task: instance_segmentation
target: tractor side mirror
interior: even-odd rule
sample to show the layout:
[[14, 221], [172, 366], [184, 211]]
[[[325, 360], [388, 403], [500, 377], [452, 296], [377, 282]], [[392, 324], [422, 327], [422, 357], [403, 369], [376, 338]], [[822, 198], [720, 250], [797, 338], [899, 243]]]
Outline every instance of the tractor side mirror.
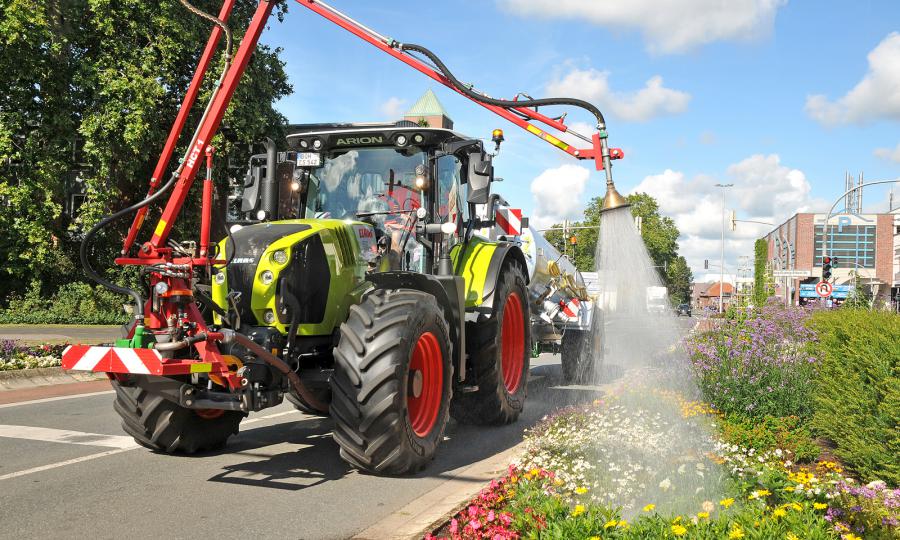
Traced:
[[468, 182], [469, 186], [467, 198], [467, 202], [471, 204], [487, 204], [490, 192], [490, 184], [493, 180], [493, 174], [492, 159], [490, 155], [480, 151], [469, 154], [468, 165]]

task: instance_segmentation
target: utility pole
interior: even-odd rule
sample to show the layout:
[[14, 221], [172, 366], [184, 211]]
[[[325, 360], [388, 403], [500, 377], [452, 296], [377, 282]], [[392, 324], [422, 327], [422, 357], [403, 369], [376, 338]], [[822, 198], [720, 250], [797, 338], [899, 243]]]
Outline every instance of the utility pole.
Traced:
[[724, 313], [724, 308], [723, 297], [724, 293], [723, 289], [724, 285], [724, 262], [725, 240], [726, 212], [725, 201], [726, 188], [733, 187], [734, 184], [722, 184], [718, 183], [714, 186], [722, 189], [722, 206], [723, 204], [722, 215], [721, 242], [721, 252], [720, 263], [721, 267], [719, 297], [719, 313]]

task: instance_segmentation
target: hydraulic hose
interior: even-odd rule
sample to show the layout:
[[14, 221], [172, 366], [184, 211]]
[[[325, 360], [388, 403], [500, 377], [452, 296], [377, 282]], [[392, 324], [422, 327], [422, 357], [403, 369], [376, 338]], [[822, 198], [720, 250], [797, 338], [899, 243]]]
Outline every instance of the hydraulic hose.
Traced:
[[329, 408], [327, 404], [322, 403], [304, 384], [297, 373], [292, 370], [284, 361], [277, 357], [248, 337], [240, 333], [228, 330], [223, 330], [224, 340], [226, 343], [232, 340], [247, 349], [261, 359], [279, 371], [287, 377], [293, 388], [303, 399], [310, 406], [320, 412], [328, 412]]
[[144, 318], [144, 308], [143, 299], [138, 291], [118, 285], [106, 280], [93, 269], [88, 258], [88, 248], [93, 238], [99, 231], [118, 219], [152, 203], [173, 187], [179, 177], [174, 173], [168, 182], [159, 190], [142, 200], [103, 219], [93, 226], [86, 234], [80, 246], [80, 260], [86, 274], [91, 279], [97, 283], [114, 292], [130, 296], [135, 300], [134, 317], [138, 322], [142, 322]]
[[428, 49], [420, 45], [404, 43], [395, 44], [400, 50], [417, 52], [426, 56], [451, 83], [455, 89], [472, 99], [476, 101], [508, 109], [519, 107], [532, 107], [556, 105], [568, 105], [584, 109], [594, 115], [600, 128], [605, 128], [605, 120], [602, 113], [597, 107], [586, 101], [575, 98], [551, 98], [516, 100], [505, 100], [493, 98], [474, 91], [469, 86], [458, 80], [437, 55]]

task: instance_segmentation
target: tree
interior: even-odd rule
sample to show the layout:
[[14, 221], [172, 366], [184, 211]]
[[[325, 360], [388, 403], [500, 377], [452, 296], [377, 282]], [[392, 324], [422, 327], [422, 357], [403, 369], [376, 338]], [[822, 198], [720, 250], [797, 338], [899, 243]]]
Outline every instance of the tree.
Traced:
[[767, 283], [767, 267], [766, 263], [768, 256], [768, 242], [764, 239], [757, 239], [754, 246], [755, 257], [754, 264], [754, 275], [753, 304], [758, 307], [763, 306], [770, 295], [769, 292], [769, 287]]
[[[209, 23], [192, 14], [177, 2], [118, 2], [110, 0], [50, 0], [43, 2], [12, 0], [0, 4], [0, 114], [0, 257], [3, 261], [0, 300], [36, 278], [49, 289], [81, 275], [75, 264], [79, 235], [101, 217], [142, 198], [152, 170], [210, 30]], [[272, 104], [291, 91], [278, 51], [261, 45], [254, 54], [222, 124], [231, 127], [229, 138], [219, 134], [212, 142], [222, 163], [229, 152], [242, 161], [250, 144], [265, 135], [281, 135], [275, 130], [286, 122]], [[222, 65], [221, 55], [214, 59], [173, 161], [182, 154]], [[237, 44], [256, 6], [253, 0], [237, 0], [230, 22]], [[124, 219], [101, 240], [94, 254], [99, 261], [110, 261], [129, 219]], [[68, 195], [82, 182], [86, 184], [87, 202], [76, 212], [65, 208]], [[197, 7], [216, 14], [219, 2], [196, 0]], [[196, 216], [189, 205], [183, 215]]]
[[667, 267], [666, 279], [669, 289], [670, 299], [674, 305], [682, 303], [689, 303], [691, 295], [691, 283], [693, 280], [693, 275], [684, 257], [679, 255]]

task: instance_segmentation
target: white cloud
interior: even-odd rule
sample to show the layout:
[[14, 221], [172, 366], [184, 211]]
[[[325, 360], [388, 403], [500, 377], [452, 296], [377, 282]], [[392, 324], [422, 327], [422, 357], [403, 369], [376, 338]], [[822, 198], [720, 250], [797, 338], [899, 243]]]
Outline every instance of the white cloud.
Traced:
[[636, 121], [646, 121], [655, 117], [678, 114], [685, 111], [691, 98], [690, 94], [664, 87], [662, 77], [658, 76], [651, 77], [642, 89], [630, 92], [617, 92], [611, 89], [608, 81], [609, 72], [592, 69], [574, 69], [561, 78], [556, 78], [545, 87], [548, 95], [580, 98], [598, 105], [603, 112], [607, 111], [623, 120]]
[[888, 160], [895, 162], [900, 163], [900, 143], [893, 149], [889, 148], [878, 148], [874, 151], [874, 155], [880, 158]]
[[710, 130], [706, 130], [700, 134], [699, 141], [701, 144], [708, 145], [715, 145], [718, 141], [716, 134]]
[[406, 100], [396, 97], [391, 97], [379, 106], [379, 111], [383, 116], [392, 120], [396, 120], [401, 118], [406, 109]]
[[867, 55], [869, 70], [861, 81], [845, 95], [835, 101], [829, 101], [825, 95], [812, 95], [807, 98], [805, 109], [810, 117], [827, 126], [849, 123], [861, 124], [880, 119], [900, 120], [900, 33], [892, 32], [880, 44]]
[[608, 27], [614, 31], [629, 30], [640, 31], [649, 50], [660, 53], [680, 53], [714, 42], [723, 40], [748, 41], [769, 35], [772, 31], [776, 14], [779, 8], [786, 4], [786, 0], [683, 0], [679, 1], [639, 0], [618, 1], [602, 0], [498, 0], [499, 4], [507, 10], [521, 16], [555, 17], [588, 21], [597, 25]]
[[529, 223], [536, 228], [545, 228], [566, 219], [575, 220], [582, 218], [582, 206], [581, 198], [590, 174], [590, 170], [582, 166], [566, 164], [556, 168], [547, 169], [532, 181], [531, 190], [534, 200], [534, 211]]
[[[812, 198], [810, 184], [802, 171], [782, 165], [778, 154], [751, 156], [728, 167], [726, 174], [722, 178], [700, 175], [690, 179], [680, 172], [667, 170], [660, 174], [647, 176], [631, 192], [644, 192], [656, 197], [662, 214], [673, 218], [681, 233], [679, 241], [681, 254], [686, 257], [695, 274], [701, 273], [704, 259], [717, 264], [720, 257], [723, 216], [722, 188], [715, 187], [716, 183], [735, 184], [726, 190], [725, 210], [736, 210], [738, 219], [767, 222], [779, 225], [796, 212], [825, 211], [828, 205], [824, 200]], [[753, 255], [753, 241], [770, 231], [773, 227], [739, 222], [735, 231], [731, 231], [726, 221], [726, 269], [734, 273], [739, 255]]]

